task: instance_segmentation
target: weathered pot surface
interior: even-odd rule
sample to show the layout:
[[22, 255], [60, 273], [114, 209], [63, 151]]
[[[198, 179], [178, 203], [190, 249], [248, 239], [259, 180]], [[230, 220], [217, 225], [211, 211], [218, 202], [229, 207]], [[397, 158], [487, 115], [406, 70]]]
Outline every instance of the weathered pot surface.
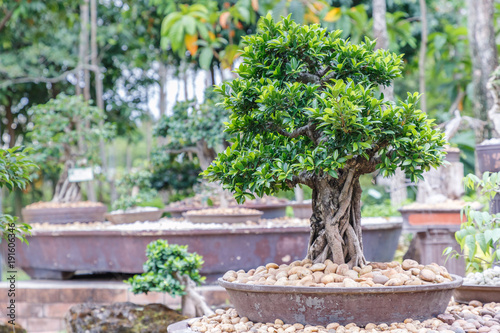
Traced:
[[461, 303], [468, 303], [473, 300], [476, 300], [484, 303], [495, 302], [499, 302], [500, 298], [500, 286], [493, 286], [467, 285], [463, 285], [454, 290], [454, 297], [456, 302]]
[[374, 287], [348, 288], [306, 287], [253, 285], [229, 282], [219, 279], [219, 284], [227, 290], [231, 302], [240, 315], [248, 317], [253, 322], [273, 322], [278, 318], [289, 324], [297, 323], [315, 325], [325, 325], [336, 322], [345, 325], [349, 323], [356, 323], [359, 327], [371, 323], [378, 324], [383, 323], [402, 322], [406, 319], [424, 320], [437, 315], [445, 311], [455, 288], [459, 287], [464, 280], [459, 276], [452, 275], [454, 280], [450, 282], [420, 286]]
[[78, 222], [104, 222], [104, 216], [107, 210], [107, 206], [103, 205], [88, 207], [61, 207], [57, 208], [53, 207], [43, 208], [23, 208], [22, 211], [23, 222], [28, 223], [49, 223], [60, 224]]
[[163, 213], [160, 209], [156, 211], [152, 211], [136, 212], [130, 213], [114, 214], [106, 213], [105, 218], [109, 221], [114, 224], [118, 224], [133, 223], [139, 221], [139, 222], [150, 221], [156, 221], [160, 219]]
[[216, 214], [211, 215], [203, 214], [191, 214], [183, 213], [182, 215], [189, 221], [193, 223], [243, 223], [249, 221], [253, 222], [257, 222], [263, 213], [259, 212], [254, 214]]

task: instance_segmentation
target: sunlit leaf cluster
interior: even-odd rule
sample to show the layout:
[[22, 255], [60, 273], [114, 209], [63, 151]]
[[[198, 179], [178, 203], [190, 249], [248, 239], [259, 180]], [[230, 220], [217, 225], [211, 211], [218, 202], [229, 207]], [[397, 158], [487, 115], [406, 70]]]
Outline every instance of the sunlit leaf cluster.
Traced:
[[107, 140], [114, 135], [114, 129], [112, 125], [104, 122], [105, 118], [104, 112], [98, 108], [90, 105], [83, 100], [82, 96], [68, 96], [60, 93], [55, 99], [51, 99], [47, 103], [34, 106], [29, 110], [34, 126], [30, 134], [36, 151], [35, 158], [41, 162], [46, 163], [49, 159], [61, 164], [69, 160], [77, 161], [82, 165], [88, 165], [94, 163], [99, 163], [99, 139]]
[[197, 284], [201, 284], [205, 278], [200, 276], [199, 269], [203, 264], [202, 257], [195, 253], [191, 253], [187, 251], [187, 246], [183, 246], [175, 244], [170, 244], [165, 240], [158, 240], [148, 244], [146, 252], [147, 260], [143, 267], [144, 273], [140, 275], [136, 275], [125, 282], [130, 283], [133, 293], [166, 292], [173, 296], [179, 296], [184, 295], [185, 286], [183, 286], [176, 276], [181, 276], [186, 275]]

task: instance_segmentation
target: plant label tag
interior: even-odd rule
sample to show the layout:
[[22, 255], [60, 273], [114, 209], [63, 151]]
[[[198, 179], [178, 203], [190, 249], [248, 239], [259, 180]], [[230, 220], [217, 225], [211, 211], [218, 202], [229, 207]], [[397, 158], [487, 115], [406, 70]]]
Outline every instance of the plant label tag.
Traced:
[[93, 170], [90, 166], [86, 168], [70, 168], [68, 171], [68, 178], [69, 182], [77, 182], [90, 181], [94, 179]]

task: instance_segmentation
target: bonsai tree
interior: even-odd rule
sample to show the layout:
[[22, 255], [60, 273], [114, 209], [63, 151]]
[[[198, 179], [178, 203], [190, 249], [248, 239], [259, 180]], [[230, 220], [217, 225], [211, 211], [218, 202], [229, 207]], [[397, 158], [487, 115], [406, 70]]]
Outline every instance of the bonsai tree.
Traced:
[[124, 211], [145, 202], [153, 200], [157, 196], [157, 191], [152, 186], [151, 181], [152, 175], [150, 171], [146, 170], [139, 170], [137, 171], [128, 173], [118, 180], [117, 185], [117, 190], [119, 197], [113, 204], [113, 210], [117, 210], [120, 209]]
[[167, 137], [166, 148], [166, 152], [173, 154], [188, 153], [196, 154], [198, 158], [201, 168], [205, 170], [215, 158], [217, 154], [216, 150], [227, 146], [228, 133], [224, 132], [224, 122], [228, 121], [228, 111], [224, 108], [216, 104], [221, 101], [219, 95], [214, 93], [213, 88], [208, 88], [205, 92], [205, 98], [204, 103], [198, 106], [194, 101], [189, 101], [177, 102], [172, 116], [163, 116], [155, 129], [155, 135]]
[[151, 181], [152, 187], [159, 191], [162, 190], [167, 191], [169, 200], [175, 201], [189, 196], [193, 193], [193, 186], [199, 182], [199, 175], [201, 170], [196, 160], [190, 160], [181, 156], [168, 153], [161, 149], [157, 149], [152, 152], [150, 157], [151, 163]]
[[125, 282], [130, 283], [133, 294], [153, 292], [166, 292], [173, 296], [182, 296], [182, 314], [189, 317], [194, 317], [212, 314], [213, 312], [204, 301], [203, 297], [196, 292], [195, 288], [196, 284], [200, 284], [205, 278], [201, 277], [198, 270], [203, 263], [202, 257], [195, 253], [188, 253], [187, 246], [173, 245], [169, 245], [166, 240], [158, 240], [148, 244], [146, 252], [147, 260], [144, 266], [144, 273], [140, 275], [136, 275]]
[[[37, 166], [25, 155], [26, 151], [19, 147], [15, 147], [8, 149], [0, 149], [0, 188], [6, 187], [10, 191], [17, 189], [25, 189], [30, 179], [31, 173]], [[12, 235], [27, 243], [25, 236], [30, 232], [31, 227], [25, 223], [19, 223], [17, 218], [7, 214], [0, 214], [0, 229], [2, 234], [2, 238], [13, 242]]]
[[56, 185], [52, 202], [74, 202], [80, 200], [81, 193], [79, 184], [75, 182], [69, 182], [68, 175], [68, 170], [77, 166], [90, 166], [99, 163], [99, 138], [109, 139], [113, 133], [112, 127], [108, 124], [104, 124], [105, 116], [103, 111], [86, 103], [81, 96], [68, 96], [60, 93], [55, 99], [51, 99], [45, 104], [35, 106], [30, 109], [33, 115], [32, 120], [34, 127], [31, 133], [31, 137], [38, 153], [36, 157], [41, 163], [50, 164], [56, 164], [62, 167], [62, 172]]
[[350, 266], [363, 266], [366, 262], [362, 251], [360, 199], [362, 190], [359, 181], [361, 175], [379, 170], [385, 176], [390, 176], [399, 166], [414, 182], [422, 178], [422, 172], [443, 164], [445, 138], [423, 112], [417, 109], [419, 94], [408, 94], [406, 101], [395, 104], [385, 100], [378, 92], [378, 85], [385, 86], [401, 75], [402, 57], [382, 49], [375, 50], [375, 42], [367, 39], [358, 46], [340, 38], [341, 31], [328, 32], [318, 25], [302, 26], [295, 23], [288, 17], [276, 24], [269, 15], [262, 19], [257, 34], [244, 38], [243, 62], [236, 71], [239, 77], [218, 87], [217, 91], [224, 96], [223, 105], [231, 112], [227, 132], [234, 135], [233, 144], [220, 154], [204, 173], [209, 180], [222, 182], [223, 186], [234, 193], [237, 200], [242, 203], [246, 197], [261, 196], [303, 184], [311, 187], [313, 211], [310, 221], [311, 230], [307, 258], [319, 263], [329, 259], [338, 264], [346, 263]]

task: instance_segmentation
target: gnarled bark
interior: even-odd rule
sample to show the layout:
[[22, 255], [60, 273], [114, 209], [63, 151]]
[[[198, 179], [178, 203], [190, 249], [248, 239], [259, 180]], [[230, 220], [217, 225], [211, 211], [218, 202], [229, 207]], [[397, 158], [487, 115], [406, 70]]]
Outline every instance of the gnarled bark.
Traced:
[[180, 282], [185, 286], [184, 290], [186, 294], [182, 296], [181, 303], [182, 315], [192, 318], [210, 315], [214, 313], [210, 308], [205, 301], [203, 296], [198, 293], [195, 288], [196, 286], [195, 282], [191, 280], [189, 276], [184, 275], [180, 275], [176, 272], [174, 275], [176, 279]]
[[324, 262], [327, 258], [338, 264], [347, 263], [349, 267], [358, 266], [364, 266], [366, 262], [363, 253], [361, 226], [361, 211], [360, 207], [361, 189], [359, 181], [359, 175], [355, 174], [354, 168], [349, 170], [343, 170], [338, 179], [328, 178], [315, 182], [312, 195], [313, 209], [313, 214], [311, 218], [311, 231], [307, 258], [315, 262]]
[[75, 202], [80, 201], [81, 197], [80, 187], [78, 183], [74, 182], [69, 182], [68, 173], [69, 169], [74, 167], [75, 165], [74, 161], [69, 160], [65, 163], [63, 171], [59, 179], [55, 189], [53, 198], [51, 202], [58, 202], [62, 203]]

